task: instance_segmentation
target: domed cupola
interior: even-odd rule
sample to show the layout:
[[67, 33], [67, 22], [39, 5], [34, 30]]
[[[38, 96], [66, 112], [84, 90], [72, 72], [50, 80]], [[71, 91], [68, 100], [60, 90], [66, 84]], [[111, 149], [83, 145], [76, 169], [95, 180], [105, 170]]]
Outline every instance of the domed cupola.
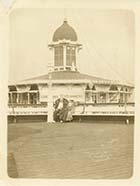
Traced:
[[63, 24], [57, 29], [56, 30], [54, 33], [53, 38], [53, 42], [57, 42], [57, 41], [65, 39], [65, 40], [76, 41], [77, 41], [77, 35], [74, 29], [68, 24], [67, 20], [64, 20]]
[[66, 20], [64, 20], [63, 24], [55, 31], [53, 36], [52, 43], [48, 45], [51, 50], [53, 51], [53, 55], [54, 59], [53, 62], [53, 66], [55, 71], [77, 71], [76, 60], [77, 62], [77, 57], [82, 45], [77, 43], [77, 35], [74, 29], [70, 26]]

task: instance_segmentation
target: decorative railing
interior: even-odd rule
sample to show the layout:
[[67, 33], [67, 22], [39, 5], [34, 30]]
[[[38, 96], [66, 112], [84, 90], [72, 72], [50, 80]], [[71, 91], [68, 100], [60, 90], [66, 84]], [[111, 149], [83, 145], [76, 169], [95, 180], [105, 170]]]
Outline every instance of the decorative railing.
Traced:
[[[102, 103], [103, 104], [83, 103], [77, 103], [75, 106], [75, 110], [74, 115], [134, 115], [134, 103], [121, 104], [111, 103], [106, 104]], [[42, 103], [40, 104], [9, 104], [8, 107], [8, 115], [47, 115], [48, 111], [47, 103], [42, 104]]]
[[11, 107], [16, 108], [20, 107], [21, 108], [30, 108], [28, 107], [35, 108], [40, 108], [47, 107], [47, 103], [43, 103], [33, 104], [21, 104], [15, 103], [12, 103], [8, 104], [8, 107], [11, 108]]
[[134, 108], [135, 104], [134, 102], [124, 103], [100, 103], [88, 102], [84, 103], [86, 102], [77, 102], [76, 105], [87, 105], [100, 106], [111, 106], [109, 105], [116, 106], [125, 106], [125, 105], [129, 106], [133, 106]]

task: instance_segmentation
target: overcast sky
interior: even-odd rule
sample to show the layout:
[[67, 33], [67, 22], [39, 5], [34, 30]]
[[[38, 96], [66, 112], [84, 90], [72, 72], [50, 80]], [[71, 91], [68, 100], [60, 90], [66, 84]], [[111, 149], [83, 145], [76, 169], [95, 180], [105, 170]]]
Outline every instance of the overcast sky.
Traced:
[[75, 30], [77, 34], [79, 43], [83, 44], [83, 48], [80, 53], [78, 64], [78, 68], [80, 72], [100, 77], [128, 81], [134, 83], [134, 17], [133, 12], [125, 10], [104, 10], [82, 9], [18, 9], [11, 12], [10, 17], [10, 63], [9, 82], [16, 82], [28, 78], [42, 75], [47, 73], [47, 63], [53, 59], [51, 51], [49, 51], [48, 46], [52, 41], [54, 31], [62, 24], [65, 17], [67, 18], [68, 22]]

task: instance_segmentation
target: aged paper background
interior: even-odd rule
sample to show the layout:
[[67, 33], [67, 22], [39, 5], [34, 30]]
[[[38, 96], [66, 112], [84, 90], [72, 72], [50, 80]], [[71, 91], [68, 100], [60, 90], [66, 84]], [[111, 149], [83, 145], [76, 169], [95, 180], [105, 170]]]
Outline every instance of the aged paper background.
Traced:
[[[140, 2], [135, 0], [134, 1], [130, 0], [122, 1], [93, 1], [89, 0], [85, 1], [79, 0], [74, 1], [74, 0], [69, 1], [59, 0], [59, 4], [56, 0], [49, 1], [49, 0], [5, 0], [1, 0], [0, 3], [0, 173], [1, 185], [61, 185], [119, 185], [139, 185], [140, 183], [139, 174], [140, 176], [140, 154], [139, 150], [140, 130], [140, 124], [139, 126], [140, 117], [139, 113], [140, 107], [140, 89], [139, 87], [140, 75], [139, 71], [140, 67], [139, 63], [140, 59], [140, 54], [139, 50], [140, 46]], [[132, 10], [135, 15], [135, 30], [136, 34], [135, 43], [135, 98], [136, 108], [135, 129], [134, 162], [134, 172], [133, 177], [127, 180], [44, 180], [46, 179], [41, 180], [37, 179], [33, 180], [29, 179], [12, 179], [7, 176], [7, 126], [7, 94], [8, 90], [7, 85], [8, 85], [9, 65], [9, 13], [16, 8], [92, 8], [93, 10], [98, 9], [119, 9]]]

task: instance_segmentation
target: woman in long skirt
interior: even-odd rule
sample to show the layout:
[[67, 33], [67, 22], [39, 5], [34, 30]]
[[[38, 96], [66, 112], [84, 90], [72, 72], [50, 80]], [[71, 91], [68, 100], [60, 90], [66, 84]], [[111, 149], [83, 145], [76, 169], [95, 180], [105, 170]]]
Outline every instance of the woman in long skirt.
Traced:
[[70, 100], [67, 108], [68, 112], [67, 110], [67, 116], [66, 121], [72, 121], [73, 120], [74, 108], [74, 102], [71, 100]]

